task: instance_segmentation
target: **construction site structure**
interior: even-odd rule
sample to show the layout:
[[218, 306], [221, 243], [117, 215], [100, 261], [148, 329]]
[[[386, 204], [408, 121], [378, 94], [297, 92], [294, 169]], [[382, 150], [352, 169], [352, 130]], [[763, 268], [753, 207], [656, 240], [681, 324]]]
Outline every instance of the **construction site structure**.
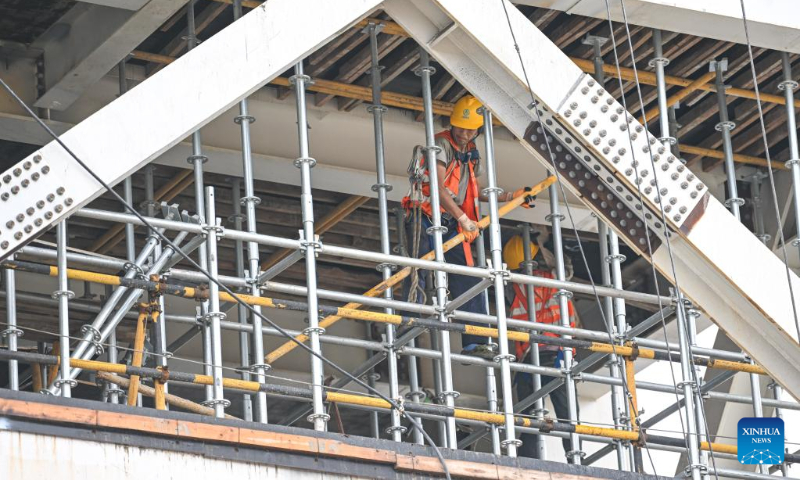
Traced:
[[[800, 477], [800, 278], [800, 157], [795, 116], [800, 30], [792, 1], [634, 0], [338, 0], [0, 0], [0, 311], [0, 477], [12, 479], [156, 475], [160, 478], [402, 478], [667, 477], [765, 479], [773, 476]], [[447, 261], [446, 253], [465, 247], [465, 234], [446, 231], [437, 175], [429, 175], [430, 229], [406, 200], [412, 156], [437, 165], [437, 131], [446, 130], [456, 102], [467, 94], [479, 100], [480, 222], [465, 266]], [[781, 418], [786, 431], [781, 463], [769, 449], [744, 452], [737, 440], [740, 418]], [[491, 356], [472, 355], [461, 335], [485, 338]], [[543, 322], [541, 292], [550, 292], [558, 322]], [[450, 287], [462, 276], [476, 285], [457, 296]], [[511, 244], [525, 252], [512, 266], [503, 252]], [[464, 307], [477, 298], [486, 308], [481, 314]]]

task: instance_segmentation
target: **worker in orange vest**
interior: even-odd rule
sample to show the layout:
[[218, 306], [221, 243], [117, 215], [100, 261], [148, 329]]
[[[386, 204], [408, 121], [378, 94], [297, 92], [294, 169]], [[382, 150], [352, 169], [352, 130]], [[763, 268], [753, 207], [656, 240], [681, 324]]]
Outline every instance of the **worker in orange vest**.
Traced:
[[[556, 288], [534, 287], [535, 303], [535, 322], [540, 323], [561, 325], [561, 312]], [[555, 279], [555, 259], [552, 253], [544, 246], [545, 234], [540, 234], [530, 246], [532, 259], [545, 268], [534, 267], [533, 276]], [[529, 321], [527, 291], [526, 286], [508, 283], [506, 297], [510, 302], [508, 313], [511, 319]], [[514, 236], [506, 243], [503, 250], [503, 257], [508, 269], [524, 274], [522, 266], [524, 259], [524, 245], [521, 236]], [[563, 352], [561, 347], [538, 343], [539, 366], [563, 368]], [[564, 421], [569, 419], [569, 412], [566, 385], [562, 385], [549, 394], [555, 411], [555, 418]], [[519, 401], [534, 393], [533, 374], [518, 371], [514, 380]], [[523, 444], [518, 451], [519, 456], [538, 458], [535, 434], [521, 434]], [[531, 350], [528, 342], [515, 342], [517, 362], [531, 364]], [[574, 328], [576, 316], [573, 303], [569, 299], [568, 304], [569, 325]], [[569, 257], [565, 257], [565, 268], [568, 279], [572, 277], [572, 266]], [[541, 386], [544, 387], [558, 378], [547, 376], [541, 376]], [[565, 453], [571, 450], [569, 438], [563, 438], [562, 443]], [[547, 336], [559, 337], [555, 333], [541, 332]], [[534, 406], [527, 413], [533, 415]]]
[[[445, 253], [446, 263], [473, 266], [471, 244], [478, 236], [478, 201], [489, 201], [479, 190], [479, 178], [483, 171], [475, 141], [483, 126], [482, 104], [471, 95], [466, 95], [457, 102], [450, 117], [450, 129], [442, 131], [435, 136], [437, 166], [436, 170], [441, 211], [442, 226], [448, 229], [442, 234], [445, 242], [461, 232], [466, 237], [462, 247], [456, 247]], [[406, 211], [407, 229], [411, 237], [408, 243], [409, 255], [417, 258], [434, 249], [433, 236], [426, 233], [433, 224], [431, 219], [432, 211], [430, 200], [429, 170], [425, 164], [424, 146], [417, 146], [408, 169], [411, 188], [402, 203]], [[497, 354], [486, 342], [486, 337], [464, 334], [462, 338], [463, 353], [492, 359]], [[448, 287], [451, 300], [459, 296], [481, 281], [476, 277], [448, 274]], [[424, 278], [413, 275], [406, 285], [406, 297], [408, 301], [421, 302], [419, 292], [424, 289]], [[462, 306], [458, 310], [483, 314], [487, 314], [483, 295], [477, 295]], [[525, 187], [512, 192], [499, 193], [499, 201], [506, 202], [525, 194], [531, 188]], [[530, 209], [534, 197], [529, 197], [523, 206]]]

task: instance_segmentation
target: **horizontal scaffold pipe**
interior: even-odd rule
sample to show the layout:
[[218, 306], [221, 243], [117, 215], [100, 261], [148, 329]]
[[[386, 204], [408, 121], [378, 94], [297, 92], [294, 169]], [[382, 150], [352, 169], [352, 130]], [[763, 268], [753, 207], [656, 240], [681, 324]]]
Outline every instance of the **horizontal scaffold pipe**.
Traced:
[[[404, 316], [351, 308], [322, 306], [318, 309], [322, 314], [355, 320], [390, 324], [405, 327], [419, 327], [436, 330], [444, 330], [498, 339], [498, 329], [457, 323], [444, 323], [436, 320]], [[579, 348], [598, 353], [615, 354], [627, 357], [639, 357], [656, 360], [679, 361], [678, 353], [670, 353], [639, 347], [634, 344], [626, 346], [575, 339], [568, 339], [522, 331], [509, 331], [507, 335], [511, 341], [545, 343], [566, 348]], [[164, 294], [203, 301], [209, 299], [210, 290], [203, 286], [187, 286], [167, 283], [163, 281], [138, 279], [73, 269], [67, 269], [67, 278], [74, 280], [145, 290], [150, 292]], [[304, 302], [240, 294], [232, 295], [221, 291], [218, 295], [219, 300], [231, 302], [241, 301], [249, 305], [305, 312], [309, 306]], [[714, 359], [706, 359], [694, 357], [694, 364], [718, 369], [761, 374], [766, 374], [762, 367], [753, 364]], [[24, 261], [9, 260], [3, 263], [6, 268], [52, 276], [58, 276], [58, 268]]]
[[[318, 289], [318, 294], [321, 299], [355, 303], [377, 308], [393, 308], [397, 310], [432, 316], [437, 314], [434, 306], [346, 293], [323, 289]], [[608, 334], [603, 332], [565, 327], [555, 324], [545, 324], [537, 323], [534, 328], [531, 323], [526, 321], [509, 319], [508, 326], [514, 328], [569, 335], [589, 340], [604, 342], [608, 339]], [[101, 268], [113, 271], [122, 270], [127, 262], [117, 258], [69, 252], [67, 256], [69, 263], [88, 268]], [[693, 352], [698, 355], [740, 362], [749, 361], [749, 357], [740, 352], [736, 352], [698, 347], [693, 347]], [[303, 297], [307, 296], [307, 290], [305, 286], [285, 284], [280, 282], [267, 281], [261, 284], [262, 290]], [[26, 246], [17, 255], [18, 259], [46, 260], [54, 262], [56, 258], [56, 250]], [[198, 272], [174, 268], [170, 270], [170, 279], [199, 284], [207, 281], [206, 277]], [[458, 320], [495, 325], [497, 321], [495, 316], [455, 310], [452, 314]], [[628, 338], [641, 346], [663, 350], [678, 350], [678, 346], [658, 340], [640, 337]], [[239, 277], [220, 275], [217, 280], [231, 288], [248, 288], [247, 280]], [[5, 294], [0, 291], [0, 299]]]
[[[650, 435], [643, 436], [641, 432], [637, 432], [585, 425], [575, 425], [555, 421], [551, 419], [538, 419], [515, 415], [514, 421], [517, 426], [537, 429], [545, 433], [552, 431], [583, 434], [634, 442], [644, 442], [658, 444], [662, 442], [672, 446], [674, 441], [683, 442], [683, 440]], [[159, 369], [116, 364], [100, 361], [76, 360], [75, 367], [98, 372], [107, 372], [124, 375], [135, 375], [160, 381], [178, 381], [204, 385], [213, 384], [212, 376], [173, 371], [166, 372]], [[501, 425], [505, 424], [505, 415], [496, 413], [447, 407], [441, 405], [404, 402], [401, 407], [409, 413], [429, 414]], [[235, 389], [253, 392], [262, 391], [266, 393], [306, 399], [312, 398], [311, 389], [228, 378], [223, 378], [223, 386]], [[357, 394], [329, 391], [324, 391], [324, 401], [349, 405], [356, 405], [391, 410], [391, 405], [383, 399]], [[25, 362], [46, 365], [57, 365], [59, 356], [25, 352], [13, 352], [6, 349], [0, 349], [0, 359], [14, 359]], [[726, 453], [736, 453], [736, 446], [703, 442], [700, 448]], [[784, 459], [788, 463], [800, 462], [800, 455], [786, 454]]]
[[[373, 262], [377, 264], [386, 263], [425, 270], [440, 270], [448, 273], [488, 279], [494, 274], [490, 270], [394, 255], [385, 254], [326, 244], [322, 244], [319, 254]], [[597, 286], [533, 276], [512, 273], [507, 277], [510, 282], [548, 288], [561, 289], [581, 294], [605, 296], [654, 305], [669, 305], [674, 303], [674, 299], [669, 297]], [[254, 234], [226, 228], [219, 236], [229, 240], [239, 240], [277, 247], [298, 249], [301, 241], [260, 234]], [[143, 224], [136, 216], [120, 213], [85, 208], [75, 213], [76, 216], [114, 222], [121, 222], [139, 225]], [[171, 221], [151, 217], [146, 220], [156, 227], [179, 231], [187, 231], [191, 233], [203, 234], [203, 226]]]

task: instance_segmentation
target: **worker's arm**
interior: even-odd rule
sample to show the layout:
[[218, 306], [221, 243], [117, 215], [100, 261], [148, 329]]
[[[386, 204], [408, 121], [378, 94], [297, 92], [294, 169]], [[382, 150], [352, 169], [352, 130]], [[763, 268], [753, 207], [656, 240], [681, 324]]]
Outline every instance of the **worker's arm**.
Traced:
[[446, 167], [442, 162], [437, 162], [437, 173], [439, 197], [441, 207], [449, 214], [456, 219], [460, 218], [464, 213], [452, 198], [451, 194], [444, 185], [446, 177]]
[[[499, 193], [498, 198], [498, 202], [506, 202], [510, 201], [519, 196], [525, 193], [525, 189], [529, 187], [524, 187], [512, 192], [505, 192]], [[479, 177], [479, 189], [480, 187], [479, 200], [482, 202], [489, 202], [488, 196], [483, 193], [485, 187], [483, 175]], [[533, 199], [523, 204], [523, 208], [530, 208], [533, 204]]]
[[454, 201], [449, 191], [444, 186], [446, 175], [446, 166], [441, 162], [437, 161], [437, 170], [438, 188], [441, 207], [454, 218], [458, 221], [466, 242], [470, 243], [475, 240], [479, 233], [479, 229], [477, 223], [468, 217], [458, 205]]

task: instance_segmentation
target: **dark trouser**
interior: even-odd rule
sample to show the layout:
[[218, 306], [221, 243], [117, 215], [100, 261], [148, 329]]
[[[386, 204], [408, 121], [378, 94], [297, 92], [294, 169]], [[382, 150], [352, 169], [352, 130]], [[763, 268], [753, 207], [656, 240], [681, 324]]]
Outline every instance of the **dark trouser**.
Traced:
[[[568, 422], [569, 414], [567, 391], [566, 384], [563, 384], [549, 394], [555, 411], [555, 417], [561, 422]], [[533, 375], [529, 373], [518, 372], [515, 377], [516, 390], [519, 402], [534, 393], [533, 385]], [[536, 434], [523, 433], [520, 437], [523, 443], [518, 452], [520, 457], [538, 458], [538, 453], [536, 449]], [[539, 365], [546, 367], [554, 367], [558, 351], [542, 351], [539, 355]], [[558, 377], [545, 376], [541, 375], [541, 386], [544, 387], [554, 381], [559, 381]], [[569, 438], [562, 438], [562, 445], [565, 452], [570, 452], [571, 446]], [[531, 364], [530, 352], [528, 353], [523, 363]], [[527, 414], [533, 415], [535, 407], [528, 408]], [[561, 368], [560, 363], [556, 368]]]
[[[449, 300], [455, 299], [480, 282], [480, 278], [453, 274], [448, 274], [448, 282]], [[421, 214], [422, 222], [418, 256], [419, 258], [434, 249], [434, 237], [425, 233], [432, 225], [426, 215]], [[481, 314], [487, 314], [485, 299], [485, 294], [479, 294], [472, 298], [457, 310]], [[467, 266], [465, 251], [462, 245], [457, 245], [445, 254], [445, 261], [451, 264]], [[451, 218], [447, 220], [442, 220], [442, 225], [448, 229], [443, 236], [443, 242], [445, 242], [458, 234], [458, 221]], [[462, 346], [487, 343], [487, 337], [462, 334]], [[408, 245], [409, 251], [413, 244], [413, 225], [409, 224], [405, 227], [409, 237]], [[404, 300], [408, 298], [410, 286], [410, 277], [404, 281]], [[425, 276], [420, 270], [419, 274], [419, 285], [425, 290]], [[417, 296], [416, 302], [420, 301], [421, 297]]]

